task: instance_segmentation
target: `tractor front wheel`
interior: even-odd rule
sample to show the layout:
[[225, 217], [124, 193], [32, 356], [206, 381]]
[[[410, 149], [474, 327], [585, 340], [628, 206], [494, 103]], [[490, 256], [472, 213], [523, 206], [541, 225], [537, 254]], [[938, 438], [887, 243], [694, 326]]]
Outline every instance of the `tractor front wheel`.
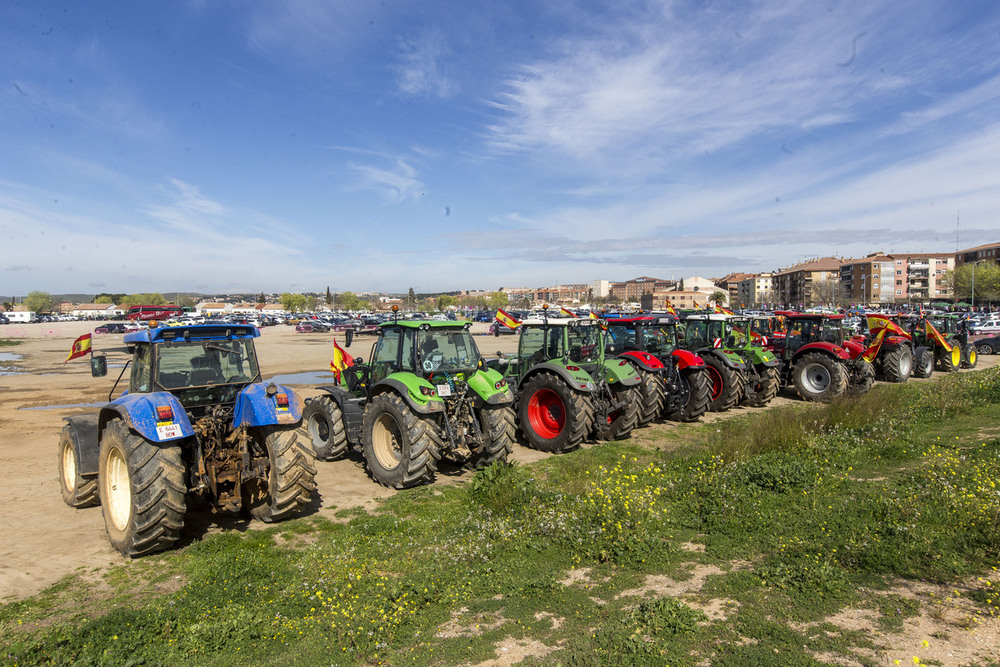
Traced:
[[302, 416], [302, 425], [312, 446], [316, 460], [330, 461], [343, 457], [347, 450], [348, 444], [343, 414], [338, 404], [328, 396], [321, 396], [306, 400]]
[[613, 402], [615, 406], [607, 412], [606, 418], [598, 418], [595, 411], [595, 421], [594, 436], [596, 440], [608, 441], [627, 439], [636, 425], [641, 397], [639, 387], [629, 387], [621, 385], [617, 385], [609, 389], [609, 395], [604, 397], [604, 400]]
[[773, 367], [769, 367], [762, 369], [759, 375], [759, 381], [753, 381], [747, 384], [745, 395], [745, 404], [752, 407], [764, 407], [768, 405], [778, 393], [780, 384], [780, 376], [777, 368]]
[[912, 350], [907, 346], [901, 345], [883, 356], [881, 367], [882, 376], [886, 381], [894, 383], [903, 383], [907, 381], [913, 368], [913, 361]]
[[843, 363], [826, 354], [816, 352], [803, 355], [796, 363], [792, 371], [794, 386], [801, 398], [808, 401], [828, 402], [845, 393], [847, 386], [847, 373]]
[[373, 398], [366, 406], [363, 423], [363, 453], [369, 473], [375, 481], [385, 486], [397, 489], [404, 489], [433, 481], [437, 468], [437, 460], [441, 455], [442, 445], [437, 423], [431, 417], [423, 417], [415, 413], [399, 395], [392, 393], [384, 393]]
[[112, 546], [127, 557], [136, 557], [168, 548], [178, 539], [186, 509], [184, 470], [180, 448], [176, 443], [156, 444], [130, 431], [124, 421], [116, 420], [105, 426], [100, 444], [98, 485], [106, 529]]
[[978, 356], [976, 348], [973, 344], [968, 344], [964, 346], [963, 345], [961, 354], [962, 358], [961, 365], [962, 368], [970, 369], [974, 369], [978, 362]]
[[529, 446], [538, 450], [553, 453], [562, 453], [576, 449], [590, 431], [594, 417], [592, 402], [589, 396], [575, 391], [561, 379], [551, 373], [540, 373], [529, 379], [519, 393], [521, 397], [518, 415], [522, 432]]
[[509, 406], [489, 406], [480, 408], [478, 416], [483, 433], [483, 444], [474, 451], [466, 466], [472, 468], [480, 468], [496, 461], [506, 461], [512, 452], [515, 433], [515, 414], [513, 408]]
[[858, 358], [849, 372], [847, 394], [851, 396], [859, 396], [869, 391], [875, 382], [875, 373], [873, 365], [868, 361]]
[[302, 442], [298, 428], [270, 428], [265, 437], [265, 445], [269, 459], [269, 471], [266, 485], [260, 484], [260, 480], [252, 480], [243, 487], [245, 506], [253, 518], [269, 523], [282, 521], [291, 517], [309, 503], [312, 492], [316, 489], [314, 457], [306, 445]]
[[913, 373], [914, 377], [924, 379], [931, 377], [933, 373], [935, 362], [933, 350], [926, 349], [919, 353], [915, 362]]
[[83, 508], [99, 504], [98, 481], [96, 477], [83, 477], [79, 471], [79, 462], [73, 440], [70, 426], [68, 424], [62, 428], [59, 443], [58, 469], [62, 496], [67, 505], [76, 508]]

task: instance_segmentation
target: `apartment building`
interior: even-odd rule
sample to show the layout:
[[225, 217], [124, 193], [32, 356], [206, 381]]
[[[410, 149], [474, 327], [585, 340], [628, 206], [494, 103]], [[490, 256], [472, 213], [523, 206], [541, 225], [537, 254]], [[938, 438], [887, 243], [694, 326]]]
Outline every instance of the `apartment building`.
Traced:
[[809, 306], [830, 301], [823, 292], [829, 287], [832, 293], [833, 287], [839, 283], [842, 259], [830, 256], [808, 260], [774, 273], [773, 280], [774, 290], [777, 302], [791, 306], [796, 305]]

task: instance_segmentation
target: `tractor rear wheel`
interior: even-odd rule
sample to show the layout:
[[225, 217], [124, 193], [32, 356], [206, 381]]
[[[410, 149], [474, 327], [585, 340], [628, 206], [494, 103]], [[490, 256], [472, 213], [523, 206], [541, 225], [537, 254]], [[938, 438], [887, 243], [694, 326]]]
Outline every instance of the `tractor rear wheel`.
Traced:
[[340, 458], [345, 454], [348, 448], [348, 443], [343, 414], [338, 404], [328, 396], [321, 396], [306, 400], [302, 416], [302, 424], [317, 460], [330, 461]]
[[854, 362], [854, 366], [849, 370], [849, 374], [847, 391], [847, 395], [852, 396], [859, 396], [869, 391], [875, 382], [875, 373], [873, 365], [869, 362], [863, 359], [859, 359]]
[[178, 539], [186, 510], [186, 486], [184, 480], [185, 471], [179, 446], [175, 444], [155, 444], [132, 432], [122, 420], [114, 420], [105, 427], [100, 443], [98, 484], [107, 533], [112, 546], [127, 557], [136, 557], [168, 548]]
[[532, 377], [520, 391], [519, 419], [522, 432], [530, 447], [546, 452], [559, 453], [570, 451], [578, 446], [591, 430], [594, 417], [593, 407], [590, 396], [574, 391], [560, 378], [552, 374], [543, 372]]
[[881, 366], [881, 373], [884, 380], [888, 382], [897, 383], [902, 383], [907, 382], [913, 368], [913, 358], [911, 348], [905, 345], [900, 345], [895, 349], [883, 355]]
[[768, 367], [763, 369], [759, 374], [759, 381], [752, 381], [747, 384], [745, 392], [745, 402], [748, 406], [755, 407], [763, 407], [769, 404], [777, 394], [780, 386], [780, 376], [777, 368], [773, 367]]
[[704, 356], [710, 382], [710, 397], [708, 409], [714, 412], [726, 411], [735, 406], [741, 397], [742, 391], [741, 373], [728, 365], [720, 358], [710, 353]]
[[97, 505], [99, 501], [98, 482], [96, 477], [83, 477], [79, 471], [79, 463], [69, 424], [62, 428], [59, 443], [58, 469], [62, 496], [67, 505], [76, 508], [82, 508]]
[[260, 480], [253, 480], [243, 486], [244, 506], [255, 519], [270, 523], [286, 520], [295, 514], [310, 501], [312, 492], [316, 489], [315, 478], [316, 470], [312, 453], [308, 447], [300, 438], [300, 431], [296, 428], [269, 428], [265, 438], [265, 445], [269, 459], [269, 471], [266, 485], [260, 484]]
[[973, 344], [968, 344], [964, 346], [963, 345], [961, 354], [962, 358], [961, 365], [962, 368], [970, 369], [974, 369], [978, 362], [978, 356], [976, 348]]
[[375, 481], [385, 486], [397, 489], [404, 489], [433, 481], [442, 449], [439, 426], [433, 419], [416, 414], [401, 397], [393, 393], [384, 393], [373, 398], [366, 406], [363, 423], [363, 453], [369, 473]]
[[649, 371], [639, 371], [641, 380], [640, 389], [641, 400], [638, 418], [636, 426], [644, 426], [659, 418], [663, 412], [665, 401], [665, 389], [662, 374]]
[[707, 371], [703, 368], [693, 368], [679, 373], [680, 381], [682, 388], [678, 396], [668, 396], [671, 406], [678, 406], [669, 412], [668, 417], [671, 421], [688, 422], [695, 422], [707, 411], [710, 398], [710, 383]]
[[513, 408], [509, 406], [488, 406], [480, 409], [478, 415], [483, 433], [483, 444], [474, 452], [465, 465], [470, 468], [481, 468], [495, 461], [506, 461], [512, 452], [515, 435], [515, 414]]
[[605, 441], [622, 440], [629, 437], [636, 425], [641, 397], [639, 387], [618, 385], [610, 389], [612, 396], [604, 398], [614, 402], [618, 408], [610, 411], [605, 419], [598, 418], [595, 413], [594, 437], [598, 440]]
[[932, 349], [925, 349], [917, 355], [914, 366], [913, 376], [917, 378], [925, 379], [932, 376], [935, 364], [934, 353]]
[[808, 401], [828, 402], [845, 393], [847, 386], [847, 372], [844, 364], [831, 356], [817, 352], [804, 354], [796, 363], [792, 371], [794, 386], [801, 398]]

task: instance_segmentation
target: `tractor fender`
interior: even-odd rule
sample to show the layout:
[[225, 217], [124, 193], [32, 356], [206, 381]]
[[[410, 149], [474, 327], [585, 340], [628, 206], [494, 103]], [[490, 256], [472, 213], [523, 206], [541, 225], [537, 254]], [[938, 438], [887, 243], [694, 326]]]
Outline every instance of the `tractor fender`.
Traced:
[[364, 399], [356, 397], [339, 385], [323, 385], [315, 388], [337, 404], [341, 411], [348, 440], [351, 446], [360, 445], [362, 436]]
[[475, 394], [478, 399], [479, 406], [486, 405], [505, 405], [513, 402], [513, 394], [502, 374], [495, 370], [487, 368], [476, 372], [467, 379], [468, 386]]
[[801, 347], [792, 357], [792, 366], [804, 355], [811, 352], [821, 352], [832, 356], [839, 360], [845, 361], [849, 361], [851, 358], [848, 352], [839, 346], [825, 341], [810, 343]]
[[[304, 404], [301, 398], [290, 388], [272, 383], [255, 383], [244, 388], [237, 398], [233, 415], [233, 427], [248, 426], [291, 425], [298, 423], [301, 417]], [[272, 386], [274, 391], [269, 395]]]
[[678, 370], [685, 370], [689, 368], [701, 368], [705, 367], [705, 363], [703, 359], [695, 353], [687, 350], [679, 349], [673, 351], [671, 356], [675, 359]]
[[777, 358], [771, 351], [767, 349], [754, 346], [750, 348], [752, 353], [753, 364], [756, 366], [762, 366], [766, 368], [776, 367], [780, 364]]
[[714, 356], [721, 360], [723, 363], [731, 368], [742, 370], [746, 368], [745, 362], [736, 354], [727, 350], [709, 348], [698, 351], [699, 356], [704, 357], [708, 355]]
[[[106, 425], [115, 418], [122, 418], [131, 430], [135, 431], [147, 440], [155, 443], [173, 441], [194, 435], [194, 431], [184, 408], [178, 399], [168, 392], [153, 392], [122, 395], [101, 409], [98, 424], [99, 432], [103, 432]], [[173, 422], [159, 422], [157, 415], [157, 407], [170, 407], [173, 415]]]
[[69, 426], [69, 432], [81, 476], [97, 475], [99, 471], [99, 439], [98, 422], [99, 416], [97, 412], [63, 418]]
[[645, 371], [657, 371], [664, 369], [664, 364], [656, 357], [647, 352], [639, 351], [627, 351], [616, 356], [626, 360], [635, 367]]
[[853, 359], [862, 356], [866, 349], [866, 344], [851, 339], [846, 341], [845, 342], [843, 347], [849, 358]]
[[573, 371], [569, 370], [563, 365], [551, 362], [544, 362], [532, 368], [521, 380], [518, 386], [521, 387], [530, 379], [540, 372], [550, 372], [556, 374], [572, 388], [576, 391], [588, 393], [593, 392], [595, 388], [595, 384], [592, 377], [585, 371], [581, 369]]
[[378, 394], [391, 391], [400, 395], [413, 410], [420, 414], [430, 414], [444, 412], [444, 400], [438, 396], [436, 388], [428, 381], [411, 373], [394, 373], [374, 384], [370, 393], [373, 397]]
[[627, 361], [623, 359], [616, 359], [612, 358], [605, 361], [601, 369], [603, 372], [605, 380], [610, 384], [619, 384], [625, 386], [633, 386], [641, 383], [641, 378], [635, 368]]

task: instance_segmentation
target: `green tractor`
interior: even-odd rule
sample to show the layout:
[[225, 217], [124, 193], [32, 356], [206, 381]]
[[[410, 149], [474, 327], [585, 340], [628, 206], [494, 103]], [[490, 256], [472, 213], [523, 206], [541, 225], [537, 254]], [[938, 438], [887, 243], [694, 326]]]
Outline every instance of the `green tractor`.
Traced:
[[776, 397], [780, 387], [780, 362], [771, 350], [764, 347], [764, 341], [759, 334], [754, 332], [752, 317], [739, 315], [730, 315], [722, 327], [723, 339], [727, 348], [739, 355], [747, 366], [748, 377], [741, 403], [753, 407], [765, 407]]
[[515, 388], [520, 428], [529, 446], [542, 451], [560, 453], [575, 449], [589, 435], [598, 440], [619, 440], [629, 437], [639, 418], [641, 377], [625, 359], [605, 358], [604, 325], [593, 319], [556, 319], [547, 317], [523, 321], [518, 328], [520, 336], [517, 357], [506, 357], [498, 353], [499, 359], [490, 362], [491, 366], [503, 372], [510, 385]]
[[303, 426], [318, 458], [328, 461], [343, 456], [351, 449], [362, 453], [370, 477], [384, 486], [401, 489], [432, 482], [442, 457], [471, 468], [506, 460], [512, 450], [515, 430], [514, 398], [503, 375], [487, 367], [466, 324], [452, 321], [412, 321], [395, 321], [380, 325], [369, 363], [360, 358], [347, 362], [336, 384], [320, 386], [322, 395], [307, 400], [303, 412]]
[[748, 366], [740, 354], [726, 348], [726, 315], [696, 311], [680, 313], [681, 328], [678, 332], [679, 343], [683, 348], [696, 354], [704, 360], [710, 380], [710, 391], [709, 410], [716, 412], [729, 410], [737, 405], [743, 396], [750, 378]]

